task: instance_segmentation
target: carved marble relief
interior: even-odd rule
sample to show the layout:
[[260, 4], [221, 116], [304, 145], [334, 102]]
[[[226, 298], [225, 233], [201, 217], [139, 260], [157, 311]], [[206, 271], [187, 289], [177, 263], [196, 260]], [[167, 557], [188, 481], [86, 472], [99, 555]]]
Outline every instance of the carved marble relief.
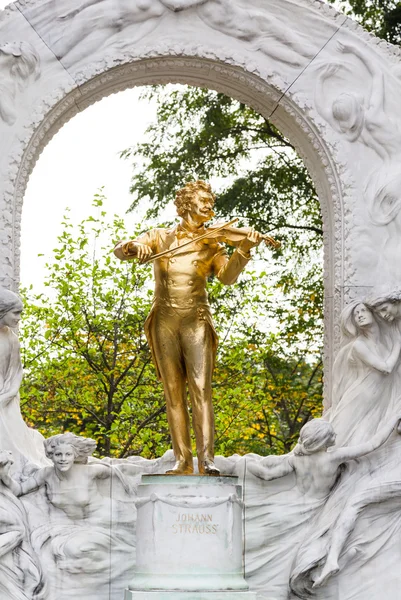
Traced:
[[43, 437], [36, 431], [27, 427], [21, 416], [19, 400], [19, 390], [23, 374], [20, 356], [19, 341], [13, 329], [17, 327], [20, 319], [23, 306], [19, 297], [12, 292], [0, 287], [0, 449], [14, 452], [15, 468], [22, 469], [29, 462], [37, 465], [46, 464], [46, 460], [43, 448]]
[[13, 42], [4, 43], [0, 47], [0, 118], [8, 125], [13, 125], [18, 117], [18, 97], [19, 93], [29, 86], [31, 80], [39, 78], [41, 73], [40, 60], [38, 55], [34, 48], [27, 42]]
[[[401, 183], [399, 164], [401, 156], [401, 115], [389, 110], [389, 99], [401, 94], [401, 83], [396, 74], [399, 67], [385, 72], [372, 53], [354, 44], [340, 41], [336, 43], [337, 59], [321, 65], [317, 72], [317, 81], [315, 91], [315, 105], [321, 116], [345, 139], [352, 144], [361, 144], [375, 155], [371, 162], [372, 168], [365, 175], [365, 181], [362, 192], [368, 222], [359, 229], [360, 240], [356, 251], [363, 265], [366, 256], [367, 269], [376, 265], [389, 285], [397, 283], [401, 275], [401, 268], [392, 262], [401, 250], [400, 238], [401, 230], [400, 214], [401, 195], [400, 191]], [[373, 241], [376, 257], [370, 251]], [[337, 92], [345, 83], [346, 91]], [[363, 85], [360, 73], [365, 74]]]
[[[279, 0], [234, 0], [228, 4], [225, 0], [23, 0], [3, 14], [0, 23], [0, 65], [2, 72], [0, 101], [2, 217], [0, 264], [2, 280], [17, 285], [19, 217], [26, 181], [42, 149], [58, 128], [81, 108], [134, 82], [188, 81], [230, 93], [235, 90], [266, 117], [282, 115], [280, 124], [306, 159], [321, 192], [326, 237], [333, 251], [326, 260], [326, 278], [333, 271], [331, 287], [325, 291], [335, 310], [328, 348], [333, 353], [333, 337], [340, 326], [339, 312], [345, 297], [359, 297], [358, 286], [374, 291], [400, 280], [399, 166], [400, 146], [400, 62], [397, 50], [376, 41], [322, 2]], [[255, 476], [247, 466], [252, 461], [264, 470], [273, 467], [259, 457], [216, 459], [221, 471], [242, 474], [245, 482], [247, 579], [263, 600], [314, 597], [320, 600], [380, 600], [399, 597], [401, 561], [399, 495], [400, 436], [394, 431], [382, 447], [339, 470], [335, 486], [323, 486], [323, 495], [305, 494], [306, 480], [294, 471], [271, 481]], [[172, 466], [171, 455], [151, 462], [134, 457], [126, 461], [97, 461], [90, 456], [87, 464], [71, 463], [69, 475], [83, 475], [60, 502], [62, 470], [38, 464], [48, 459], [29, 432], [29, 451], [11, 447], [15, 461], [12, 466], [6, 453], [0, 461], [21, 485], [36, 471], [40, 486], [18, 499], [0, 483], [0, 596], [11, 588], [14, 600], [36, 600], [48, 590], [60, 600], [81, 597], [96, 600], [120, 600], [135, 547], [135, 487], [141, 472], [162, 472]], [[351, 305], [343, 315], [344, 343], [334, 368], [334, 405], [325, 417], [337, 433], [336, 448], [370, 443], [400, 410], [400, 370], [398, 352], [401, 311], [394, 294]], [[4, 406], [11, 406], [15, 420], [2, 413], [0, 424], [3, 439], [13, 438], [5, 432], [7, 422], [21, 424], [17, 396], [11, 383], [20, 376], [17, 360], [9, 371], [0, 351], [0, 372]], [[17, 340], [7, 331], [0, 335], [0, 346], [7, 355], [18, 355]], [[112, 550], [115, 557], [125, 557], [110, 570], [97, 571]], [[316, 458], [316, 454], [297, 455], [301, 465]], [[19, 455], [32, 458], [22, 473]], [[24, 46], [9, 44], [9, 40], [27, 40]], [[28, 555], [29, 570], [19, 569]], [[39, 462], [32, 457], [38, 449]]]

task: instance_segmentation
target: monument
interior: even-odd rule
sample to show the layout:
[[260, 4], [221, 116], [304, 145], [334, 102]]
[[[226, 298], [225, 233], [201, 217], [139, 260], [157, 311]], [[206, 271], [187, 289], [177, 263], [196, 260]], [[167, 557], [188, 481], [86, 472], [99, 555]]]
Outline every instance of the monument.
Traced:
[[[19, 232], [23, 197], [27, 181], [44, 146], [69, 118], [106, 95], [137, 85], [177, 82], [209, 87], [250, 105], [282, 131], [303, 157], [317, 188], [322, 207], [325, 253], [325, 418], [337, 435], [333, 451], [377, 442], [380, 431], [399, 416], [401, 391], [399, 282], [400, 224], [399, 180], [401, 63], [399, 49], [375, 38], [325, 2], [309, 0], [121, 0], [18, 0], [0, 14], [0, 62], [2, 94], [0, 101], [0, 275], [3, 288], [17, 291], [19, 278]], [[295, 457], [213, 457], [210, 404], [206, 403], [207, 423], [198, 429], [198, 441], [207, 438], [198, 452], [206, 475], [165, 475], [165, 470], [192, 471], [189, 453], [177, 467], [171, 452], [156, 460], [99, 461], [87, 455], [87, 462], [79, 463], [71, 444], [62, 469], [46, 456], [39, 437], [24, 429], [18, 410], [18, 388], [21, 377], [17, 340], [12, 331], [15, 315], [3, 320], [0, 359], [5, 400], [1, 430], [13, 431], [6, 414], [25, 436], [4, 435], [1, 449], [0, 518], [0, 591], [2, 600], [69, 600], [78, 596], [91, 600], [122, 600], [125, 588], [129, 597], [186, 597], [165, 579], [159, 591], [152, 589], [154, 579], [169, 573], [151, 571], [151, 557], [156, 550], [164, 571], [171, 567], [170, 556], [147, 534], [147, 519], [166, 524], [181, 560], [177, 574], [189, 586], [193, 584], [188, 540], [201, 551], [218, 590], [190, 590], [191, 597], [256, 594], [259, 600], [313, 599], [322, 600], [398, 600], [400, 596], [400, 437], [396, 431], [367, 455], [341, 463], [333, 481], [321, 467], [332, 439], [319, 439], [324, 427], [304, 430]], [[44, 484], [18, 498], [7, 485], [8, 475], [22, 487], [36, 471]], [[216, 540], [222, 566], [206, 562], [204, 535]], [[240, 569], [238, 515], [244, 502], [243, 534], [246, 591]], [[207, 307], [203, 329], [209, 350], [215, 343]], [[231, 533], [235, 548], [212, 532], [214, 524]], [[233, 570], [225, 591], [223, 583], [231, 547]], [[222, 505], [202, 507], [203, 491], [207, 498], [222, 499]], [[243, 484], [242, 497], [233, 478], [220, 482], [219, 472], [236, 477]], [[196, 491], [195, 504], [188, 503], [187, 479]], [[160, 315], [156, 310], [148, 323], [150, 333]], [[203, 353], [211, 374], [213, 351]], [[305, 477], [294, 461], [300, 466], [310, 463], [310, 473]], [[177, 452], [188, 450], [188, 436]], [[282, 468], [286, 464], [286, 475], [273, 478]], [[137, 527], [139, 555], [135, 557]]]
[[[250, 259], [250, 250], [265, 238], [267, 243], [275, 244], [274, 240], [250, 229], [234, 229], [228, 224], [204, 227], [214, 214], [213, 209], [215, 197], [209, 184], [203, 181], [188, 182], [176, 195], [175, 203], [181, 222], [171, 229], [152, 229], [134, 240], [118, 243], [113, 252], [122, 260], [136, 258], [141, 262], [154, 261], [155, 289], [152, 309], [145, 324], [145, 330], [156, 368], [164, 387], [168, 420], [176, 463], [165, 475], [186, 476], [194, 474], [186, 384], [191, 401], [193, 426], [196, 440], [199, 474], [218, 477], [220, 473], [214, 462], [214, 425], [212, 395], [212, 377], [217, 345], [217, 336], [213, 326], [206, 290], [207, 278], [214, 274], [223, 284], [233, 284]], [[180, 482], [146, 476], [138, 489], [137, 559], [135, 578], [125, 599], [145, 599], [147, 590], [158, 591], [158, 598], [166, 600], [179, 591], [189, 600], [193, 598], [217, 600], [234, 594], [238, 599], [255, 597], [252, 592], [237, 593], [248, 588], [242, 574], [242, 493], [236, 478], [219, 477], [212, 483], [202, 478], [181, 478]], [[221, 242], [226, 242], [237, 247], [230, 258]]]

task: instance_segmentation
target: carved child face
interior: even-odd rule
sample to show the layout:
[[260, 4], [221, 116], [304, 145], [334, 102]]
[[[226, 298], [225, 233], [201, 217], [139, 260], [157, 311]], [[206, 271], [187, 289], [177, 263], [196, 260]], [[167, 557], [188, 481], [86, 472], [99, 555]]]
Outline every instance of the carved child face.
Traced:
[[57, 448], [52, 457], [52, 460], [55, 466], [59, 471], [64, 472], [68, 471], [72, 466], [74, 464], [75, 456], [73, 448], [70, 444], [60, 444]]
[[195, 193], [191, 201], [191, 209], [190, 211], [192, 219], [200, 224], [209, 221], [214, 215], [213, 209], [214, 201], [212, 196], [208, 192], [201, 190], [195, 191]]
[[371, 325], [373, 322], [373, 315], [371, 311], [363, 304], [358, 304], [354, 310], [354, 316], [355, 320], [359, 327], [365, 327]]
[[0, 322], [0, 326], [5, 327], [3, 326], [7, 326], [11, 328], [16, 328], [21, 318], [22, 310], [19, 308], [15, 308], [17, 309], [13, 309], [6, 313], [6, 314]]
[[377, 313], [385, 320], [389, 322], [393, 322], [394, 320], [398, 315], [398, 311], [397, 307], [395, 303], [388, 302], [384, 302], [377, 307]]

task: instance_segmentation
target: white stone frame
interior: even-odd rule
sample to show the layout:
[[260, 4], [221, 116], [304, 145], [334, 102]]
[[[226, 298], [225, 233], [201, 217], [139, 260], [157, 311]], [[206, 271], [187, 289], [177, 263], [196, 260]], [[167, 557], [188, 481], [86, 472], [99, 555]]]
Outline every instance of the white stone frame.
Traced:
[[[349, 19], [319, 0], [246, 0], [227, 0], [227, 10], [250, 16], [250, 32], [239, 31], [234, 19], [220, 31], [213, 16], [226, 0], [205, 0], [200, 4], [174, 13], [172, 5], [197, 0], [152, 0], [160, 5], [161, 16], [126, 29], [123, 17], [119, 29], [97, 49], [88, 50], [87, 38], [74, 46], [78, 59], [56, 59], [58, 38], [73, 34], [78, 28], [97, 36], [92, 20], [97, 6], [85, 9], [71, 19], [68, 29], [61, 17], [66, 11], [82, 5], [82, 0], [19, 0], [0, 13], [0, 59], [5, 44], [28, 43], [37, 59], [36, 67], [22, 74], [16, 87], [14, 73], [0, 60], [0, 74], [11, 98], [14, 115], [4, 117], [0, 101], [0, 172], [1, 206], [0, 275], [3, 285], [16, 289], [19, 281], [19, 245], [22, 204], [28, 179], [42, 150], [57, 131], [74, 115], [109, 94], [138, 85], [176, 82], [211, 88], [244, 102], [275, 123], [297, 149], [313, 178], [320, 199], [324, 228], [325, 337], [325, 372], [326, 406], [330, 405], [331, 367], [340, 339], [339, 319], [341, 310], [348, 299], [395, 284], [385, 267], [395, 258], [393, 245], [389, 251], [379, 245], [384, 230], [371, 222], [366, 206], [366, 196], [373, 170], [377, 179], [389, 163], [381, 162], [362, 134], [352, 139], [322, 117], [316, 105], [317, 81], [326, 63], [339, 64], [341, 90], [361, 99], [372, 84], [371, 72], [354, 55], [339, 53], [337, 43], [350, 44], [366, 54], [367, 62], [384, 72], [386, 115], [396, 123], [400, 122], [399, 94], [401, 87], [398, 72], [400, 65], [400, 50], [371, 36]], [[298, 37], [308, 50], [309, 56], [300, 55], [296, 63], [280, 57], [285, 45], [269, 28], [262, 30], [265, 17], [267, 25], [293, 41]], [[381, 258], [377, 264], [366, 264], [375, 243]], [[332, 87], [321, 100], [328, 106], [339, 94]], [[114, 26], [113, 15], [105, 10], [103, 20]], [[99, 6], [109, 7], [109, 0], [97, 0]], [[139, 4], [145, 0], [131, 0], [133, 6]], [[148, 28], [142, 36], [142, 27]]]

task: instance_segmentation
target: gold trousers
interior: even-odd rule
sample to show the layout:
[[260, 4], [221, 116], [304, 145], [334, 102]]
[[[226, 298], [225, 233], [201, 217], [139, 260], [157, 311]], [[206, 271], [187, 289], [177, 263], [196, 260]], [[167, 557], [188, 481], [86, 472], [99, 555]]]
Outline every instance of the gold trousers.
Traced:
[[201, 308], [175, 309], [168, 307], [154, 307], [148, 326], [148, 335], [156, 365], [163, 383], [167, 409], [167, 415], [175, 458], [186, 463], [192, 463], [192, 454], [190, 434], [190, 424], [187, 400], [187, 383], [192, 409], [192, 422], [195, 435], [198, 460], [214, 459], [214, 418], [212, 400], [212, 377], [215, 357], [217, 337], [211, 323], [208, 309]]

